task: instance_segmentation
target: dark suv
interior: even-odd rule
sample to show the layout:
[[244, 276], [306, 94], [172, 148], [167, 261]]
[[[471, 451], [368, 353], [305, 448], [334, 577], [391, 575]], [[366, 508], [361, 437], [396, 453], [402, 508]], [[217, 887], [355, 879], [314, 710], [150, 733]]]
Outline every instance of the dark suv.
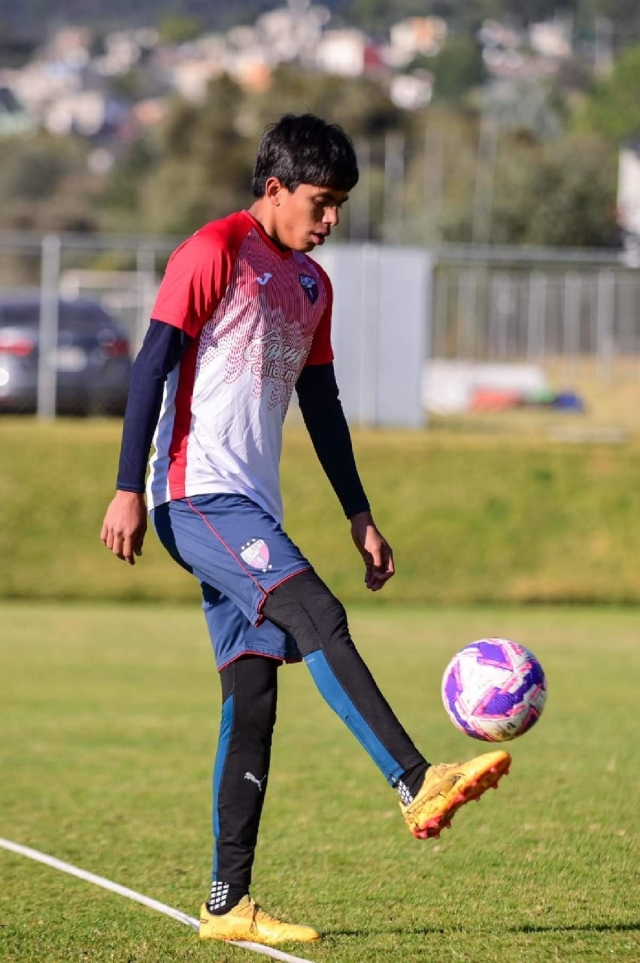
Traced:
[[[73, 301], [59, 300], [58, 345], [53, 358], [57, 374], [56, 408], [58, 412], [68, 414], [123, 414], [126, 401], [131, 367], [129, 338], [123, 328], [97, 301], [81, 298]], [[0, 411], [35, 412], [37, 405], [40, 300], [39, 293], [34, 291], [12, 293], [0, 292]]]

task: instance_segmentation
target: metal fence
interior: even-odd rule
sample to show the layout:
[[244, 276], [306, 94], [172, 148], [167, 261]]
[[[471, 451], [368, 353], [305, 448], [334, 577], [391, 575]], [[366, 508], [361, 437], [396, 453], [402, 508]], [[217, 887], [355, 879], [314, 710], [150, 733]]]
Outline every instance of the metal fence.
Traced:
[[[0, 410], [36, 411], [46, 419], [62, 409], [74, 413], [119, 413], [122, 408], [122, 385], [112, 380], [120, 364], [120, 378], [124, 377], [124, 355], [133, 356], [140, 345], [167, 257], [182, 238], [52, 235], [0, 232]], [[599, 380], [608, 381], [616, 357], [640, 358], [640, 271], [626, 265], [620, 252], [468, 247], [444, 247], [429, 251], [431, 268], [430, 293], [424, 319], [425, 357], [480, 361], [545, 363], [562, 359], [568, 367], [586, 356], [596, 362]], [[89, 337], [91, 311], [97, 304], [125, 335], [120, 339], [93, 324], [95, 345]], [[396, 317], [380, 318], [378, 323], [392, 325], [402, 339], [402, 311]], [[31, 306], [22, 313], [8, 309], [20, 299]], [[19, 397], [12, 394], [12, 386], [21, 382], [23, 390]], [[70, 321], [70, 306], [76, 304], [75, 321]], [[354, 278], [354, 285], [362, 287], [362, 279]]]
[[446, 248], [436, 252], [432, 322], [431, 352], [433, 357], [476, 361], [545, 363], [561, 359], [569, 369], [581, 358], [594, 359], [601, 382], [609, 379], [615, 357], [640, 357], [640, 271], [626, 265], [619, 252], [516, 249]]
[[124, 407], [131, 359], [141, 343], [166, 259], [181, 239], [164, 238], [66, 235], [38, 235], [16, 232], [0, 234], [0, 411], [36, 412], [45, 419], [61, 411], [70, 414], [121, 414]]

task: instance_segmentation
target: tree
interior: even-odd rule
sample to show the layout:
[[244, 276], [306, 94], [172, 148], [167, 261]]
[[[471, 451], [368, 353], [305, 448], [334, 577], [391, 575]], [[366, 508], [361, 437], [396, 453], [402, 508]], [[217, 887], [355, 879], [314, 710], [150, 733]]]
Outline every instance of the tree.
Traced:
[[[133, 145], [115, 166], [103, 204], [103, 222], [113, 228], [115, 217], [121, 217], [120, 228], [135, 223], [135, 229], [159, 233], [190, 234], [205, 222], [251, 203], [251, 175], [258, 139], [264, 127], [286, 112], [313, 111], [343, 126], [357, 143], [363, 138], [370, 142], [374, 164], [382, 169], [384, 136], [388, 130], [410, 130], [412, 118], [394, 106], [382, 85], [369, 79], [353, 80], [305, 71], [295, 67], [281, 67], [274, 72], [271, 87], [262, 93], [249, 93], [225, 76], [210, 83], [205, 104], [199, 105], [176, 100], [160, 134], [147, 135], [144, 141]], [[376, 187], [371, 202], [375, 211], [380, 207], [381, 182], [375, 178]]]
[[5, 229], [20, 229], [90, 231], [96, 229], [95, 197], [102, 184], [100, 178], [90, 174], [87, 165], [87, 146], [74, 137], [59, 138], [43, 133], [27, 139], [17, 137], [0, 142], [0, 209], [2, 213], [1, 226]]
[[434, 101], [457, 101], [464, 97], [469, 91], [481, 84], [484, 78], [484, 67], [479, 46], [472, 37], [464, 35], [452, 35], [447, 40], [442, 50], [434, 58], [429, 58], [427, 65], [434, 77]]
[[600, 133], [619, 141], [635, 135], [640, 131], [640, 98], [637, 93], [640, 88], [640, 45], [636, 45], [625, 51], [616, 62], [612, 75], [597, 85], [591, 97], [576, 119], [576, 129], [580, 131]]
[[158, 32], [160, 41], [169, 44], [179, 44], [194, 40], [204, 32], [204, 25], [201, 20], [195, 17], [184, 15], [175, 15], [177, 16], [166, 17], [160, 20], [158, 24]]
[[503, 144], [496, 181], [499, 186], [495, 196], [491, 239], [494, 243], [581, 247], [606, 247], [619, 245], [619, 233], [616, 222], [616, 152], [602, 138], [572, 136], [545, 146], [509, 141]]

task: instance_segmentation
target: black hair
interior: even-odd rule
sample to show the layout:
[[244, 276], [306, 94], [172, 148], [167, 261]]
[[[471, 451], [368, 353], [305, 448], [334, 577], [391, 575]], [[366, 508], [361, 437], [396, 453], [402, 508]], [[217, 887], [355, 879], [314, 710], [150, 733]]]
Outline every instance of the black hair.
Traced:
[[301, 184], [329, 187], [341, 191], [349, 191], [356, 185], [359, 176], [355, 151], [351, 140], [341, 127], [327, 122], [311, 113], [300, 115], [286, 114], [276, 123], [267, 127], [262, 134], [254, 167], [252, 187], [254, 197], [259, 198], [264, 195], [268, 177], [277, 177], [286, 189], [292, 192]]

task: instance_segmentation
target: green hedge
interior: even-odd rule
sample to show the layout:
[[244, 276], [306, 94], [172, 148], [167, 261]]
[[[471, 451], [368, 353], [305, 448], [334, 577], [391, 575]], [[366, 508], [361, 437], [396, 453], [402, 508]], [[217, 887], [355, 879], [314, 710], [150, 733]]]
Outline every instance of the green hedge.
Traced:
[[[552, 445], [539, 439], [461, 436], [380, 431], [353, 433], [358, 462], [380, 526], [395, 549], [398, 573], [382, 595], [396, 602], [567, 601], [640, 602], [640, 467], [637, 443], [618, 446]], [[170, 561], [150, 531], [142, 560], [132, 569], [109, 555], [98, 540], [101, 521], [113, 488], [120, 434], [119, 423], [103, 421], [59, 421], [47, 427], [29, 419], [4, 418], [0, 423], [0, 597], [27, 598], [197, 600], [198, 584]], [[303, 430], [295, 425], [287, 429], [282, 472], [287, 529], [335, 591], [348, 602], [366, 598], [360, 560], [351, 544], [349, 530]]]

